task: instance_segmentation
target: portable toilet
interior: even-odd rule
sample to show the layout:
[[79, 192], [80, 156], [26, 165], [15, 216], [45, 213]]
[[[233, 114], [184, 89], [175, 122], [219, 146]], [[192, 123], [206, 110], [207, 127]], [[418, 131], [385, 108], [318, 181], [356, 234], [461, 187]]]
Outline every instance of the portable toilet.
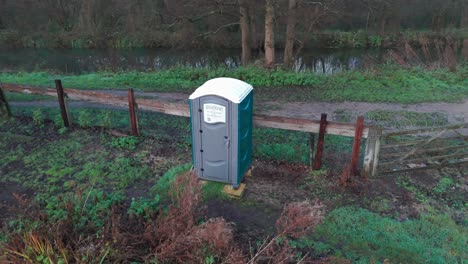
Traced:
[[223, 77], [210, 80], [206, 82], [192, 93], [189, 98], [192, 136], [192, 155], [195, 172], [201, 179], [230, 183], [234, 189], [238, 188], [251, 164], [252, 149], [253, 107], [253, 87], [245, 82], [236, 79]]

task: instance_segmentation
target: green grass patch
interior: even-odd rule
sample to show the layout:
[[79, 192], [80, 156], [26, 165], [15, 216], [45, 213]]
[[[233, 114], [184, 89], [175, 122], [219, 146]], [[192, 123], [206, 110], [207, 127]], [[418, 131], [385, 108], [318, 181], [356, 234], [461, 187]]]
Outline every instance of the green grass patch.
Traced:
[[224, 199], [228, 197], [226, 193], [223, 192], [223, 189], [226, 184], [225, 183], [210, 181], [206, 181], [202, 188], [203, 196], [203, 200], [222, 199]]
[[437, 193], [435, 194], [440, 194], [445, 193], [448, 189], [454, 185], [454, 181], [451, 178], [447, 177], [443, 177], [439, 182], [433, 189], [433, 192]]
[[46, 100], [56, 100], [56, 98], [55, 97], [39, 95], [26, 94], [14, 93], [9, 92], [5, 92], [5, 95], [8, 102], [21, 101], [26, 101], [28, 102]]
[[[167, 115], [161, 113], [147, 112], [138, 112], [141, 131], [145, 134], [152, 135], [162, 139], [185, 138], [182, 142], [176, 141], [179, 146], [185, 148], [190, 144], [190, 126], [189, 119], [184, 117], [178, 117]], [[70, 111], [72, 123], [82, 127], [99, 127], [129, 130], [129, 119], [127, 110], [92, 109], [72, 108]], [[45, 118], [53, 121], [59, 129], [62, 125], [60, 110], [58, 108], [38, 107], [12, 107], [12, 111], [14, 115], [25, 116], [32, 116], [36, 123], [43, 123]], [[130, 137], [122, 139], [114, 139], [111, 143], [112, 147], [117, 147], [125, 149], [134, 148], [138, 143], [136, 138]]]
[[418, 219], [413, 220], [399, 221], [381, 216], [363, 209], [359, 209], [351, 207], [344, 207], [333, 210], [326, 218], [323, 223], [316, 228], [312, 238], [298, 241], [292, 244], [296, 247], [312, 247], [317, 254], [328, 254], [349, 259], [355, 263], [369, 263], [373, 260], [382, 263], [386, 258], [391, 263], [463, 263], [468, 260], [468, 253], [466, 249], [468, 241], [468, 229], [457, 225], [449, 216], [424, 214]]
[[[310, 133], [277, 129], [261, 128], [253, 130], [253, 157], [258, 158], [296, 163], [309, 164], [310, 154]], [[144, 112], [139, 112], [140, 127], [143, 134], [155, 137], [156, 139], [173, 141], [180, 153], [191, 150], [191, 136], [189, 119], [184, 117], [176, 117], [158, 113]], [[124, 110], [88, 109], [71, 109], [72, 123], [85, 127], [99, 126], [107, 128], [115, 128], [125, 130], [129, 130], [129, 123], [128, 112]], [[32, 116], [37, 126], [44, 126], [44, 119], [53, 120], [57, 128], [62, 128], [62, 123], [60, 113], [58, 109], [54, 108], [30, 107], [12, 107], [13, 114], [20, 115]], [[324, 149], [324, 153], [337, 153], [350, 152], [352, 145], [352, 138], [332, 135], [326, 135]], [[136, 148], [139, 143], [137, 138], [131, 137], [126, 137], [122, 138], [111, 138], [108, 146], [124, 150], [131, 150]]]
[[[10, 184], [14, 183], [26, 190], [34, 190], [35, 194], [34, 199], [46, 208], [48, 216], [58, 221], [69, 216], [64, 214], [68, 211], [64, 207], [76, 202], [76, 206], [81, 206], [83, 212], [79, 214], [83, 219], [77, 221], [100, 225], [96, 219], [113, 205], [125, 201], [127, 194], [129, 204], [128, 213], [132, 215], [147, 217], [159, 210], [160, 201], [168, 198], [168, 191], [175, 177], [191, 168], [191, 164], [180, 165], [170, 169], [159, 178], [158, 174], [167, 167], [168, 161], [163, 162], [156, 168], [150, 167], [151, 162], [146, 160], [150, 153], [160, 148], [158, 144], [148, 148], [147, 143], [153, 141], [144, 137], [128, 137], [118, 138], [86, 130], [72, 130], [64, 135], [54, 134], [50, 124], [44, 125], [39, 128], [33, 123], [22, 123], [14, 119], [1, 122], [6, 126], [0, 128], [6, 131], [0, 131], [0, 147], [3, 151], [0, 157], [0, 183]], [[47, 139], [42, 138], [42, 131], [47, 134]], [[48, 115], [47, 111], [43, 111], [43, 116]], [[28, 109], [33, 112], [39, 109]], [[85, 198], [93, 201], [85, 202]]]
[[429, 113], [423, 113], [404, 111], [375, 110], [368, 112], [364, 115], [365, 119], [378, 124], [384, 127], [393, 127], [398, 128], [415, 126], [413, 127], [423, 127], [442, 126], [448, 124], [448, 117], [446, 114], [437, 112]]
[[191, 163], [187, 163], [179, 166], [174, 167], [168, 170], [158, 181], [155, 186], [154, 185], [151, 189], [152, 192], [156, 193], [165, 198], [168, 198], [168, 191], [175, 178], [182, 173], [187, 172], [185, 171], [191, 170], [190, 169], [192, 165]]
[[373, 102], [414, 103], [443, 101], [448, 102], [458, 102], [468, 97], [468, 65], [465, 63], [458, 66], [458, 71], [454, 73], [444, 69], [404, 68], [393, 65], [385, 65], [367, 70], [347, 71], [331, 76], [321, 75], [310, 71], [302, 72], [294, 72], [281, 69], [271, 70], [251, 66], [229, 69], [224, 67], [210, 68], [199, 68], [177, 67], [158, 71], [146, 72], [101, 72], [79, 75], [61, 75], [44, 72], [21, 73], [0, 73], [1, 82], [35, 85], [52, 86], [54, 79], [61, 79], [65, 87], [84, 89], [122, 89], [131, 87], [146, 91], [173, 92], [185, 92], [189, 93], [209, 79], [220, 77], [230, 77], [240, 79], [252, 84], [255, 88], [256, 97], [269, 100], [310, 101], [324, 101], [328, 102], [353, 101]]
[[75, 131], [51, 141], [31, 141], [28, 136], [2, 137], [0, 144], [6, 152], [0, 156], [2, 174], [0, 178], [0, 182], [15, 182], [26, 188], [36, 190], [38, 194], [51, 195], [72, 190], [76, 188], [87, 188], [92, 186], [98, 189], [104, 188], [110, 191], [122, 190], [137, 182], [151, 178], [153, 174], [152, 170], [141, 160], [141, 156], [137, 153], [112, 151], [111, 142], [111, 137], [104, 135], [99, 136], [90, 134], [84, 131]]
[[309, 138], [307, 137], [307, 133], [293, 131], [289, 131], [277, 129], [259, 128], [261, 129], [254, 129], [253, 134], [253, 138], [254, 156], [260, 158], [286, 161], [290, 162], [307, 163], [310, 151], [308, 147]]

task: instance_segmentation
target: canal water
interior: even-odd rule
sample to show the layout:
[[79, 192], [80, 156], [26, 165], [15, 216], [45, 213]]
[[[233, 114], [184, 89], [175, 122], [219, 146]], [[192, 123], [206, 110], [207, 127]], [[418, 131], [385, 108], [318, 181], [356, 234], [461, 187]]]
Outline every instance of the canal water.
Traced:
[[[240, 57], [241, 51], [236, 49], [178, 50], [174, 49], [53, 49], [0, 49], [0, 72], [37, 71], [50, 71], [69, 74], [79, 74], [107, 70], [126, 70], [149, 71], [178, 66], [201, 68], [208, 67], [220, 67], [235, 68], [240, 66]], [[341, 71], [365, 68], [383, 62], [386, 51], [377, 49], [370, 50], [360, 49], [351, 50], [323, 49], [315, 49], [311, 50], [303, 50], [292, 68], [297, 71], [314, 71], [318, 73], [333, 74]], [[277, 61], [282, 62], [282, 50], [277, 50]], [[256, 54], [254, 57], [261, 58], [263, 54]]]

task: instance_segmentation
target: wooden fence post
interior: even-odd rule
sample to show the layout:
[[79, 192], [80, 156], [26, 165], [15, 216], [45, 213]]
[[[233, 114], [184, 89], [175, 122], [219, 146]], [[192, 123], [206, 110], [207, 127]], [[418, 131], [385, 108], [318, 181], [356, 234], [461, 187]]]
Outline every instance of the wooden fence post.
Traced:
[[137, 105], [135, 101], [133, 89], [128, 89], [128, 102], [130, 118], [131, 135], [135, 136], [139, 136], [139, 132], [138, 117], [136, 113]]
[[372, 166], [371, 176], [375, 176], [377, 174], [378, 170], [378, 166], [380, 151], [381, 142], [382, 138], [382, 129], [380, 128], [378, 128], [376, 141], [375, 146], [374, 157], [373, 168]]
[[351, 171], [354, 176], [358, 173], [358, 165], [360, 148], [360, 144], [363, 130], [364, 119], [361, 115], [360, 117], [358, 117], [356, 125], [355, 134], [353, 145], [351, 161]]
[[321, 116], [319, 132], [316, 155], [314, 160], [313, 169], [314, 170], [319, 170], [321, 166], [322, 155], [324, 142], [324, 138], [327, 124], [327, 114], [322, 113]]
[[377, 166], [380, 149], [380, 142], [382, 134], [382, 129], [378, 127], [370, 127], [366, 143], [365, 153], [363, 167], [364, 173], [369, 176], [375, 176], [377, 171]]
[[69, 113], [68, 112], [64, 96], [64, 91], [62, 85], [61, 80], [57, 79], [55, 82], [57, 93], [58, 100], [61, 112], [62, 119], [65, 127], [70, 127]]
[[9, 117], [11, 116], [11, 112], [5, 95], [4, 94], [0, 86], [0, 113], [2, 117]]

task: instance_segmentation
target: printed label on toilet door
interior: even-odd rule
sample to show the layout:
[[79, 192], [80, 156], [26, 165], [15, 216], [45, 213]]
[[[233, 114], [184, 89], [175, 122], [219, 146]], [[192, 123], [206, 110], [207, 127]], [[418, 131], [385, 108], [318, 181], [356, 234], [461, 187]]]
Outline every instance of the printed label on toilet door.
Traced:
[[208, 103], [203, 105], [204, 118], [204, 122], [212, 124], [213, 123], [225, 123], [226, 121], [226, 109], [225, 107], [221, 105]]

